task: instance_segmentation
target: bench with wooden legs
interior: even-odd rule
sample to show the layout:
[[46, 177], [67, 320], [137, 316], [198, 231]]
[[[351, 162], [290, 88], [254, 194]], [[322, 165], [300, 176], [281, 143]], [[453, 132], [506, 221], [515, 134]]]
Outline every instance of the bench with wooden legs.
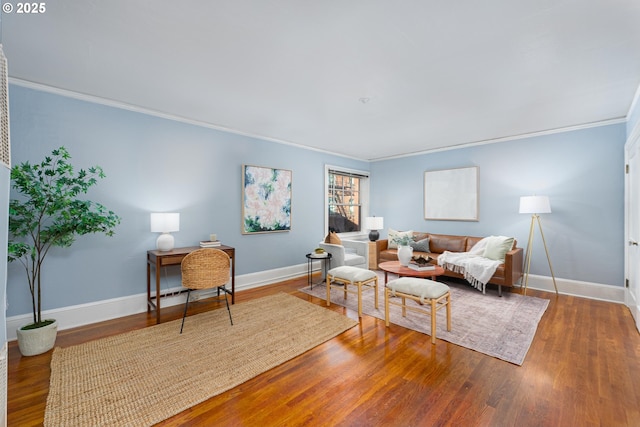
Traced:
[[[390, 321], [389, 306], [394, 305], [402, 307], [402, 316], [405, 317], [407, 310], [423, 313], [430, 313], [431, 317], [431, 341], [434, 345], [436, 341], [436, 312], [442, 308], [446, 308], [447, 324], [447, 331], [451, 331], [451, 296], [449, 287], [445, 284], [426, 279], [403, 277], [398, 279], [390, 281], [385, 285], [385, 323], [388, 328]], [[407, 299], [417, 302], [419, 306], [411, 305], [407, 305]], [[392, 297], [399, 297], [401, 302], [392, 301]], [[428, 305], [429, 309], [424, 306]]]
[[[340, 266], [332, 269], [327, 272], [326, 281], [326, 305], [330, 307], [330, 291], [332, 286], [337, 286], [333, 283], [339, 284], [343, 287], [344, 299], [346, 299], [348, 293], [357, 294], [358, 302], [358, 318], [362, 317], [362, 287], [365, 286], [373, 287], [375, 294], [375, 308], [378, 308], [378, 275], [373, 271], [351, 266]], [[347, 286], [356, 286], [357, 290], [350, 290]]]

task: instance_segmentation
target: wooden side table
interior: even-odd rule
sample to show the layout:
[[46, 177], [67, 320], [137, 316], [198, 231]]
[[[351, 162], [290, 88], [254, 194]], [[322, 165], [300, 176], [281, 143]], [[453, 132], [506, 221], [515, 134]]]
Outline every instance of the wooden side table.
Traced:
[[[180, 265], [184, 257], [195, 250], [202, 249], [198, 246], [191, 247], [175, 248], [169, 251], [151, 250], [147, 251], [147, 313], [154, 309], [156, 312], [156, 324], [160, 323], [160, 299], [168, 295], [160, 293], [160, 273], [161, 267], [175, 265]], [[228, 246], [222, 245], [214, 248], [224, 251], [230, 257], [231, 263], [231, 288], [232, 304], [235, 304], [235, 248]], [[156, 292], [153, 298], [151, 294], [151, 266], [155, 267]]]
[[371, 270], [376, 270], [378, 267], [378, 257], [377, 242], [373, 241], [369, 241], [368, 244], [368, 255], [369, 261], [368, 268]]

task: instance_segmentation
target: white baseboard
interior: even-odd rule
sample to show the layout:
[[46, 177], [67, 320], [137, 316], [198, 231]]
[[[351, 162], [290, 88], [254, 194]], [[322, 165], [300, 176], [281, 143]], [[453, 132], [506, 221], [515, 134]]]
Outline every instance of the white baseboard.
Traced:
[[[566, 279], [556, 278], [555, 281], [560, 294], [570, 295], [592, 299], [618, 303], [625, 303], [625, 289], [622, 287], [610, 285]], [[527, 287], [533, 289], [551, 292], [555, 293], [552, 276], [545, 276], [529, 275]]]
[[[130, 315], [145, 312], [147, 306], [146, 293], [49, 310], [43, 312], [43, 318], [55, 318], [59, 324], [58, 329], [63, 330]], [[625, 289], [621, 287], [556, 278], [559, 293], [600, 300], [621, 303], [625, 303]], [[292, 266], [236, 276], [236, 291], [240, 291], [267, 285], [305, 275], [307, 271], [306, 263]], [[16, 339], [16, 330], [22, 326], [32, 321], [32, 314], [26, 314], [7, 318], [7, 340], [12, 341]], [[552, 277], [529, 275], [528, 288], [546, 291], [554, 292]], [[186, 294], [180, 294], [163, 298], [162, 306], [166, 307], [185, 303]], [[206, 298], [209, 292], [203, 293], [202, 290], [197, 298]], [[179, 287], [167, 291], [180, 291]]]
[[[147, 310], [146, 292], [140, 294], [49, 310], [42, 312], [43, 318], [55, 318], [58, 322], [58, 330], [63, 330], [98, 322], [144, 312]], [[240, 291], [283, 281], [307, 274], [307, 263], [276, 269], [236, 276], [235, 290]], [[7, 341], [16, 341], [16, 330], [25, 325], [32, 322], [32, 314], [25, 314], [6, 318], [7, 332]], [[162, 298], [162, 307], [184, 304], [186, 297], [186, 293]], [[195, 299], [205, 298], [216, 291], [204, 292], [200, 290]], [[181, 291], [181, 287], [170, 289], [166, 292], [174, 292]]]
[[631, 313], [635, 323], [638, 332], [640, 332], [640, 301], [638, 301], [634, 294], [627, 289], [625, 289], [625, 303], [629, 309]]

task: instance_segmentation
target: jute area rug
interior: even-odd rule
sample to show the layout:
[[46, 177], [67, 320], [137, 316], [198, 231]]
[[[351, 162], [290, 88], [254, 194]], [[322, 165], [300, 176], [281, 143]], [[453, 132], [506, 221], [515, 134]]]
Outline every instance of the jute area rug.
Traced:
[[187, 317], [183, 334], [179, 334], [181, 319], [67, 348], [56, 348], [52, 356], [50, 387], [45, 414], [44, 426], [145, 426], [157, 423], [246, 381], [297, 356], [354, 326], [357, 322], [335, 312], [286, 294], [282, 293], [231, 306], [234, 324], [230, 325], [227, 310], [221, 309]]
[[[550, 300], [507, 292], [503, 292], [503, 296], [499, 297], [497, 293], [489, 290], [485, 294], [463, 283], [454, 283], [438, 279], [451, 288], [452, 328], [450, 332], [446, 331], [446, 312], [444, 308], [437, 312], [436, 323], [436, 334], [437, 338], [519, 365], [523, 363], [536, 332], [538, 324], [548, 305]], [[431, 331], [430, 315], [418, 313], [407, 310], [407, 316], [402, 318], [401, 307], [390, 305], [390, 323], [430, 335]], [[379, 308], [375, 310], [373, 289], [365, 287], [363, 291], [363, 313], [384, 320], [384, 274], [379, 272]], [[344, 300], [344, 291], [333, 286], [331, 292], [331, 302], [348, 308], [357, 313], [357, 295], [351, 294]], [[301, 291], [326, 300], [326, 288], [323, 284], [313, 286], [313, 290], [306, 286]], [[389, 280], [397, 278], [394, 274], [389, 274]], [[418, 304], [407, 299], [407, 304]], [[349, 287], [354, 290], [354, 286]]]

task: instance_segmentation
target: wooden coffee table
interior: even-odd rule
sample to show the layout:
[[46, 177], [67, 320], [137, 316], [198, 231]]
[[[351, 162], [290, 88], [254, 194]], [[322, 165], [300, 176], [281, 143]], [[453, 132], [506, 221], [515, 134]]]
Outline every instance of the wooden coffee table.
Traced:
[[435, 269], [419, 271], [403, 266], [401, 266], [399, 261], [387, 261], [379, 264], [378, 267], [385, 272], [385, 285], [388, 280], [388, 273], [394, 273], [401, 277], [431, 278], [435, 280], [437, 276], [444, 274], [444, 270], [441, 266], [435, 265]]

